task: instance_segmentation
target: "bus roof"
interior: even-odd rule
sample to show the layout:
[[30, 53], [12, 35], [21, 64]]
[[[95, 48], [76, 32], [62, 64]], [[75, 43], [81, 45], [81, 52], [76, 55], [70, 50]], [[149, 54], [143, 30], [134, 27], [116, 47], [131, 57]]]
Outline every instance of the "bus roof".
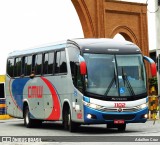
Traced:
[[17, 50], [10, 53], [9, 53], [8, 57], [18, 56], [25, 55], [33, 54], [42, 52], [46, 51], [57, 50], [63, 48], [67, 47], [66, 46], [66, 42], [64, 41], [62, 42], [61, 42], [45, 45], [47, 46], [42, 46], [30, 49], [22, 50]]
[[72, 43], [78, 46], [83, 52], [94, 53], [100, 53], [117, 54], [140, 54], [141, 52], [140, 48], [136, 45], [128, 41], [118, 41], [113, 39], [105, 38], [87, 38], [83, 39], [78, 39], [68, 40], [68, 43]]
[[16, 51], [9, 53], [8, 57], [9, 57], [33, 54], [42, 52], [47, 51], [56, 50], [61, 49], [66, 47], [67, 43], [69, 44], [73, 44], [79, 47], [83, 52], [94, 53], [98, 53], [119, 54], [123, 53], [124, 54], [140, 54], [141, 52], [138, 46], [128, 41], [118, 41], [113, 39], [103, 38], [80, 38], [78, 39], [73, 39], [61, 42], [51, 44], [44, 46], [36, 47], [38, 48], [24, 50]]

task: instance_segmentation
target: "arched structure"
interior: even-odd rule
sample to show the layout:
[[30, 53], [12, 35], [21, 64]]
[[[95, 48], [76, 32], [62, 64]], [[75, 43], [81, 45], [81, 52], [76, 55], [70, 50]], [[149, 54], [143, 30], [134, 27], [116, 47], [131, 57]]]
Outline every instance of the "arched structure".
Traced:
[[138, 3], [125, 2], [121, 1], [105, 0], [72, 0], [72, 2], [79, 16], [82, 26], [85, 38], [86, 37], [96, 37], [100, 38], [101, 37], [112, 38], [118, 33], [122, 35], [125, 39], [134, 43], [138, 45], [141, 49], [144, 55], [148, 55], [149, 51], [148, 50], [148, 45], [147, 14], [147, 6], [146, 4]]

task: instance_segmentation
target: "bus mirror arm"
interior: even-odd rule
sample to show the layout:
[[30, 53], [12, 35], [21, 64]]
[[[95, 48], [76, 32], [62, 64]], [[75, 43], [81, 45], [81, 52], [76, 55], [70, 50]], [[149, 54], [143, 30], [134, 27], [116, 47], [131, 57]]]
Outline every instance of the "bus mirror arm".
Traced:
[[157, 75], [157, 71], [156, 64], [152, 59], [146, 56], [143, 56], [144, 60], [145, 60], [150, 63], [150, 68], [152, 77], [155, 77]]

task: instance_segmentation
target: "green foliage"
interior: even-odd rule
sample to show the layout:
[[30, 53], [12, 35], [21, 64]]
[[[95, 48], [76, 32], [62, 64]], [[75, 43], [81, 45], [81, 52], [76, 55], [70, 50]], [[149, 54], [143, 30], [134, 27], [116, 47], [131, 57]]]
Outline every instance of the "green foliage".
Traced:
[[157, 77], [152, 77], [154, 78], [149, 78], [149, 83], [150, 87], [154, 86], [157, 87], [158, 86]]
[[154, 78], [149, 78], [148, 82], [149, 80], [149, 84], [150, 90], [153, 86], [155, 89], [156, 95], [158, 92], [158, 84], [157, 77], [152, 77]]

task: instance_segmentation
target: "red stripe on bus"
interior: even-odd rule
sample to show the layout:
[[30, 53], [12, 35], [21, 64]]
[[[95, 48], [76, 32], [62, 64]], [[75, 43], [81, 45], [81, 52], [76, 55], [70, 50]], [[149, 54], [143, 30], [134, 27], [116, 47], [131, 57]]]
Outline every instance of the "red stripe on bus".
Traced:
[[49, 81], [45, 78], [41, 77], [41, 78], [45, 83], [48, 87], [51, 93], [53, 102], [53, 108], [51, 113], [48, 118], [45, 119], [47, 120], [59, 120], [60, 118], [60, 103], [59, 98], [54, 87], [53, 86], [50, 81]]

